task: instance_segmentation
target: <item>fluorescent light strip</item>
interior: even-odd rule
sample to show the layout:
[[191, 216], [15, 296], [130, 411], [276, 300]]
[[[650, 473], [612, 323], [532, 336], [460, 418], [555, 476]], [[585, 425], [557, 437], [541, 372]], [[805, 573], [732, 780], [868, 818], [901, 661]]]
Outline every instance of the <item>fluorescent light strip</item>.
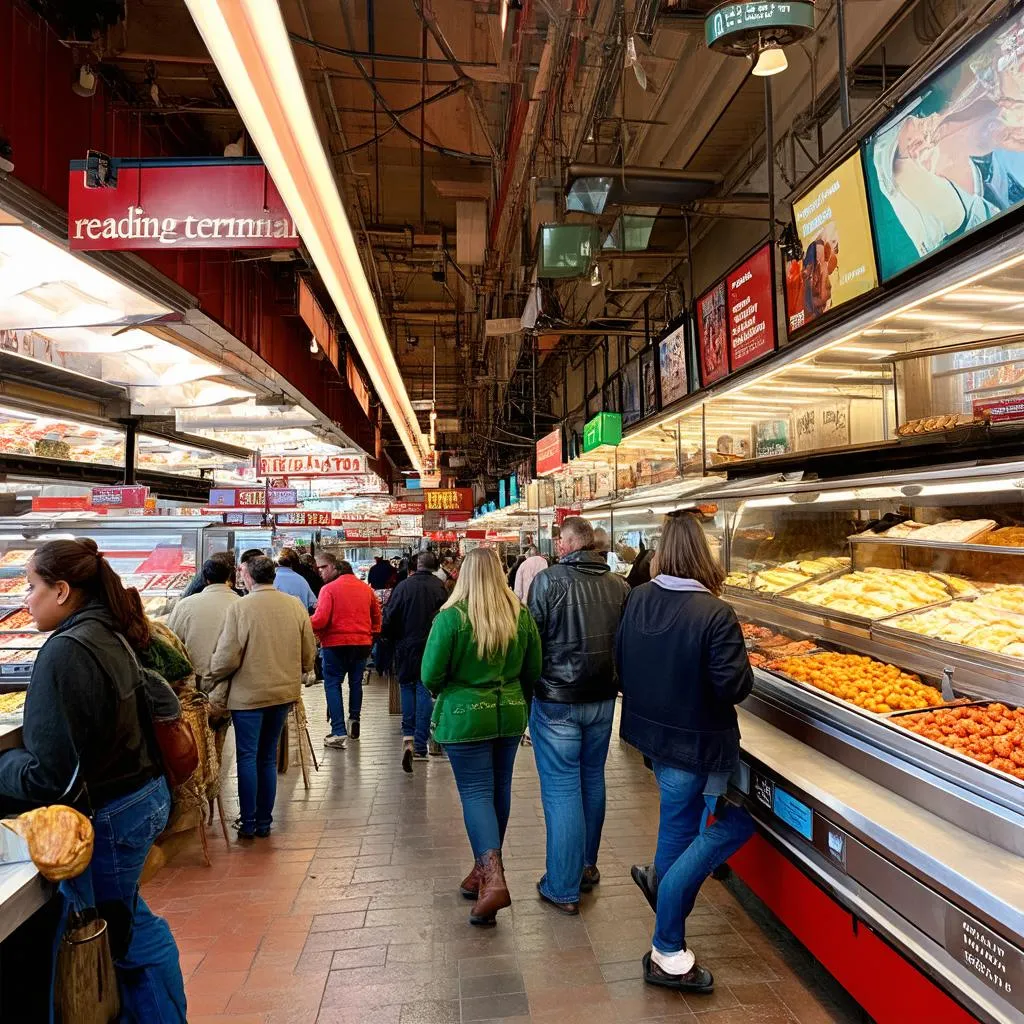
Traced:
[[186, 0], [187, 6], [259, 152], [306, 244], [391, 420], [415, 468], [420, 469], [427, 450], [368, 283], [338, 190], [314, 121], [278, 4], [255, 0]]

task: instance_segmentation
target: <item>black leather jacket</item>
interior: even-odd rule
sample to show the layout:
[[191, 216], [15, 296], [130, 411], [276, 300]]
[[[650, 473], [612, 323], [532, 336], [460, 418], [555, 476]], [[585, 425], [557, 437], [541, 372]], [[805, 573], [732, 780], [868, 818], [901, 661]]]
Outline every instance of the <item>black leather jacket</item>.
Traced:
[[538, 626], [542, 642], [543, 668], [533, 694], [539, 699], [559, 703], [584, 703], [615, 698], [618, 689], [614, 661], [614, 639], [628, 591], [625, 581], [612, 572], [601, 556], [591, 551], [577, 551], [563, 557], [559, 563], [539, 573], [534, 580], [529, 593], [528, 607]]

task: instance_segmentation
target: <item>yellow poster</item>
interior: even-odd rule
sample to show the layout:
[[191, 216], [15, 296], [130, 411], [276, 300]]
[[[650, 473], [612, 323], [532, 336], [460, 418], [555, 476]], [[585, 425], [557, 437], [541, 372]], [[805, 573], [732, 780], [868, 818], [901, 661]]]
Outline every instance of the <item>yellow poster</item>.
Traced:
[[786, 296], [789, 331], [797, 331], [826, 312], [874, 289], [878, 282], [861, 159], [858, 151], [793, 205], [794, 222], [803, 251], [803, 259], [788, 260], [786, 272]]

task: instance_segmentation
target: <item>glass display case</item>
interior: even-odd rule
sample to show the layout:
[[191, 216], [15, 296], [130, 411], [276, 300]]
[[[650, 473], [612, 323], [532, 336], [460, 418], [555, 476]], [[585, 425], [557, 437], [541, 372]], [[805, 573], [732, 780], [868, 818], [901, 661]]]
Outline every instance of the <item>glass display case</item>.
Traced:
[[[858, 772], [875, 772], [898, 792], [912, 792], [929, 810], [1016, 853], [1024, 853], [1024, 833], [1016, 823], [1024, 812], [1024, 463], [970, 464], [826, 481], [772, 478], [731, 483], [698, 495], [701, 504], [715, 503], [727, 576], [724, 595], [740, 616], [757, 677], [752, 706], [771, 709], [773, 723], [799, 713], [801, 738], [813, 745], [834, 729], [846, 730], [858, 745], [874, 744], [880, 752], [878, 765], [856, 759]], [[972, 795], [955, 797], [938, 780], [953, 780]], [[891, 772], [895, 762], [903, 762], [898, 783]], [[909, 764], [917, 767], [913, 787], [909, 781]], [[931, 774], [922, 785], [921, 765]]]
[[0, 690], [28, 683], [35, 657], [47, 636], [38, 633], [23, 604], [28, 588], [26, 568], [36, 547], [49, 541], [73, 538], [93, 538], [126, 585], [139, 589], [147, 614], [154, 617], [165, 615], [195, 574], [202, 533], [210, 520], [193, 517], [94, 516], [66, 515], [49, 516], [31, 515], [0, 520]]
[[78, 421], [68, 418], [27, 411], [11, 407], [0, 407], [0, 456], [11, 455], [45, 458], [95, 465], [123, 467], [125, 462], [125, 438], [123, 430]]

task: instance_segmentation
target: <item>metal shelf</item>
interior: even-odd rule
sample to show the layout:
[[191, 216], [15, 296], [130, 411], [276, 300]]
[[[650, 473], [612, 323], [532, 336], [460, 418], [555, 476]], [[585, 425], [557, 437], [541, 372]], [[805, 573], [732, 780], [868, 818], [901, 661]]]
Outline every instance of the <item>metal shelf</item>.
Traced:
[[913, 547], [937, 550], [971, 552], [995, 554], [1024, 555], [1024, 547], [1014, 547], [974, 543], [964, 543], [928, 540], [917, 540], [912, 537], [892, 537], [860, 534], [848, 537], [849, 543], [857, 545], [862, 544], [901, 547]]

